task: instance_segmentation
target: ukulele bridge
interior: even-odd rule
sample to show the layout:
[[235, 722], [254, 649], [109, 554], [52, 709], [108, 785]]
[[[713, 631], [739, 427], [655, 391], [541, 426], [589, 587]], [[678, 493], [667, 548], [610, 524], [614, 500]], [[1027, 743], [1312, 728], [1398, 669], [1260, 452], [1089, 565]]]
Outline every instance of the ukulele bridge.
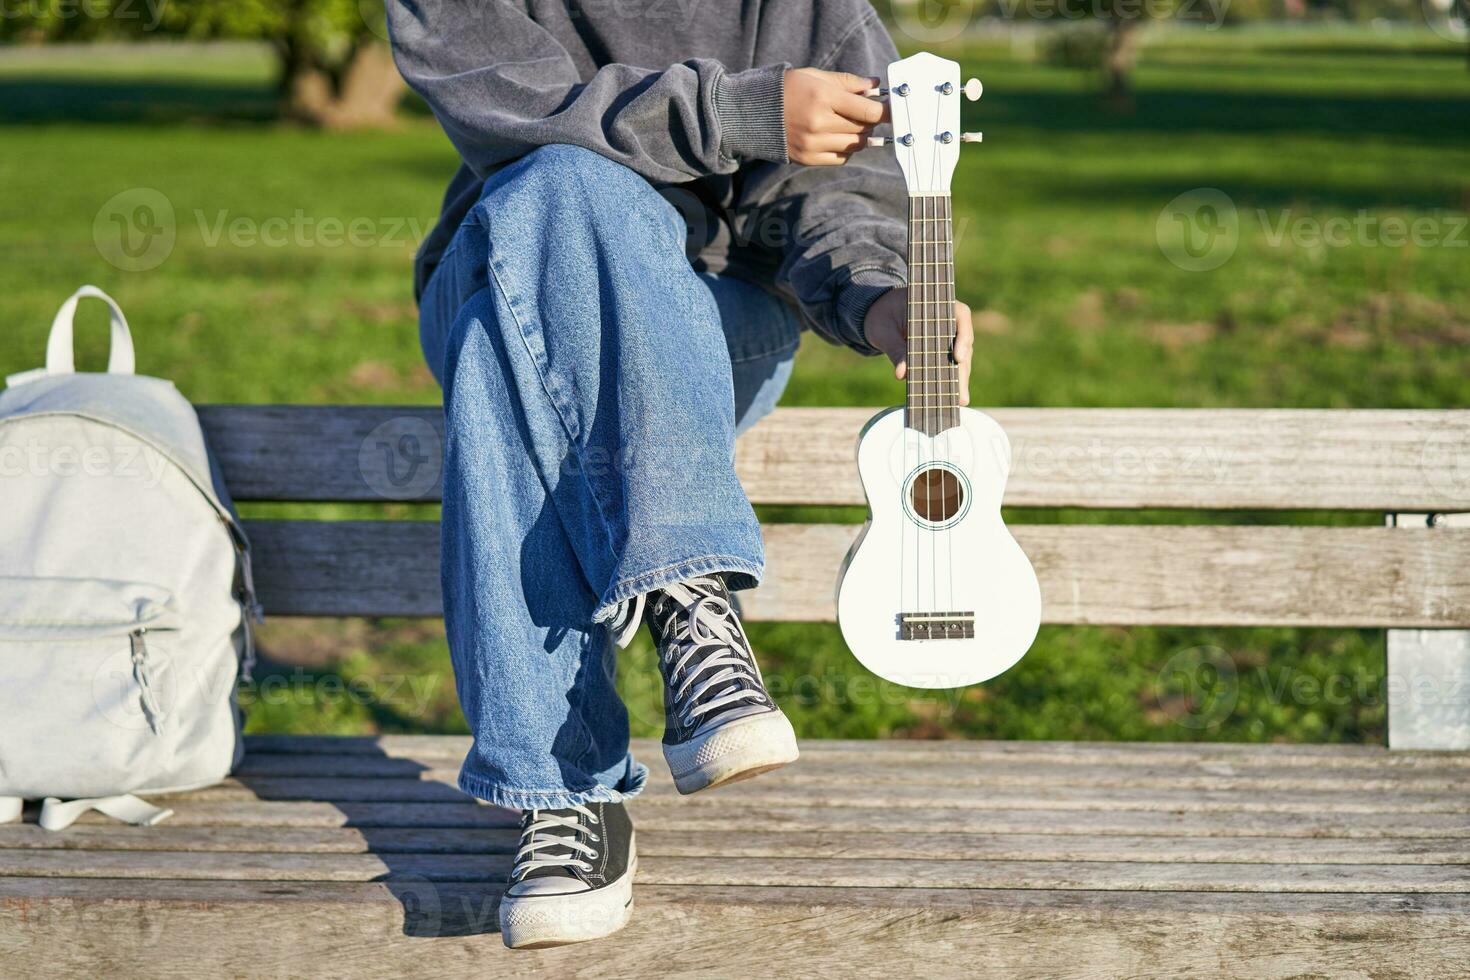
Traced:
[[904, 640], [957, 639], [975, 638], [975, 612], [943, 611], [944, 612], [898, 613], [899, 639]]

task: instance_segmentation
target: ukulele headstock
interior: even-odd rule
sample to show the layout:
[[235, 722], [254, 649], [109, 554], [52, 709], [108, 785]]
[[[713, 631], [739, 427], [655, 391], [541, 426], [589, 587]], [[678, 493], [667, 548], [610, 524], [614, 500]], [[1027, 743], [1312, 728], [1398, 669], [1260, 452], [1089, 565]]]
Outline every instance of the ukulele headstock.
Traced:
[[959, 101], [962, 94], [973, 101], [981, 96], [982, 84], [974, 78], [961, 87], [959, 63], [922, 52], [888, 65], [888, 94], [895, 137], [873, 139], [874, 144], [891, 143], [905, 178], [910, 196], [948, 194], [961, 142], [980, 142], [981, 133], [961, 133]]

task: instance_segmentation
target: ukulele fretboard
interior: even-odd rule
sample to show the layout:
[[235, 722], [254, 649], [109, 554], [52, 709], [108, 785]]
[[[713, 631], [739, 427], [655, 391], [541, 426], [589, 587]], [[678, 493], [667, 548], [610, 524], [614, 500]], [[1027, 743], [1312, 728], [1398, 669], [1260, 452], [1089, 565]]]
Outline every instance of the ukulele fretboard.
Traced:
[[959, 373], [950, 355], [956, 332], [951, 209], [951, 197], [943, 195], [910, 196], [908, 264], [909, 272], [907, 360], [905, 422], [908, 427], [932, 436], [959, 424]]

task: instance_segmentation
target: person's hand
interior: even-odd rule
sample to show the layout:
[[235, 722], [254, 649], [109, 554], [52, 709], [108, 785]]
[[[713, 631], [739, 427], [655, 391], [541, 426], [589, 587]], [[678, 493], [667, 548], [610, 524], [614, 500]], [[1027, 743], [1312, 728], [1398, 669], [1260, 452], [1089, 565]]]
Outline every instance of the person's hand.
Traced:
[[805, 165], [842, 165], [851, 154], [864, 147], [873, 127], [889, 118], [888, 106], [861, 94], [878, 86], [878, 80], [841, 72], [831, 72], [810, 68], [785, 70], [785, 125], [788, 155], [791, 161]]
[[[864, 320], [864, 333], [869, 344], [886, 354], [895, 365], [894, 376], [902, 381], [906, 375], [907, 318], [907, 287], [896, 287], [883, 294], [870, 306]], [[973, 347], [973, 328], [970, 308], [962, 302], [955, 302], [955, 315], [957, 331], [951, 354], [958, 367], [960, 405], [969, 404], [969, 380]]]

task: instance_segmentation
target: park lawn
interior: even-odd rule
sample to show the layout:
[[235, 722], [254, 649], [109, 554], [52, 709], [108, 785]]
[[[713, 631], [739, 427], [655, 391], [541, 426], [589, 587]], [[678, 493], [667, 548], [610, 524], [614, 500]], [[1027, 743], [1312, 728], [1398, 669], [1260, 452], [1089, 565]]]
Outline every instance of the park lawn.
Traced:
[[[1024, 51], [988, 41], [949, 53], [986, 80], [986, 99], [966, 109], [966, 127], [985, 130], [986, 143], [968, 148], [956, 176], [957, 284], [980, 329], [972, 391], [977, 405], [1464, 407], [1470, 378], [1470, 84], [1461, 49], [1424, 34], [1250, 30], [1169, 34], [1147, 48], [1134, 115], [1100, 113], [1088, 75], [1035, 63]], [[397, 132], [326, 134], [273, 123], [265, 84], [269, 63], [249, 46], [0, 52], [0, 263], [1, 373], [36, 365], [55, 304], [80, 282], [93, 281], [119, 298], [136, 327], [140, 370], [172, 378], [195, 401], [434, 402], [439, 392], [419, 359], [408, 268], [416, 240], [429, 228], [455, 156], [431, 120], [410, 112]], [[1047, 628], [1022, 664], [994, 682], [962, 691], [917, 693], [873, 680], [848, 656], [831, 625], [755, 624], [751, 629], [774, 691], [804, 735], [1362, 741], [1383, 735], [1381, 631]], [[264, 641], [274, 659], [248, 694], [252, 731], [463, 731], [439, 625], [394, 622], [270, 623]], [[1202, 188], [1223, 192], [1236, 208], [1240, 238], [1233, 256], [1214, 271], [1186, 272], [1161, 253], [1155, 226], [1171, 199]], [[900, 397], [886, 367], [808, 339], [786, 403], [884, 406]], [[116, 268], [115, 215], [154, 205], [164, 195], [176, 236], [166, 260], [143, 272]], [[638, 735], [661, 730], [653, 655], [643, 639], [623, 659], [621, 679]], [[1205, 520], [1378, 522], [1380, 515], [1206, 515]], [[1390, 219], [1426, 223], [1435, 241], [1393, 246], [1381, 241]], [[1313, 244], [1311, 230], [1335, 218], [1365, 229], [1341, 244]], [[252, 506], [246, 515], [348, 515], [365, 508]], [[103, 363], [103, 331], [93, 327], [82, 340], [84, 363]], [[1098, 520], [1096, 513], [1026, 512], [1025, 520]], [[1173, 522], [1198, 516], [1147, 512], [1106, 518]], [[397, 506], [370, 512], [432, 518], [433, 508]], [[770, 508], [766, 520], [806, 519], [810, 509]]]

